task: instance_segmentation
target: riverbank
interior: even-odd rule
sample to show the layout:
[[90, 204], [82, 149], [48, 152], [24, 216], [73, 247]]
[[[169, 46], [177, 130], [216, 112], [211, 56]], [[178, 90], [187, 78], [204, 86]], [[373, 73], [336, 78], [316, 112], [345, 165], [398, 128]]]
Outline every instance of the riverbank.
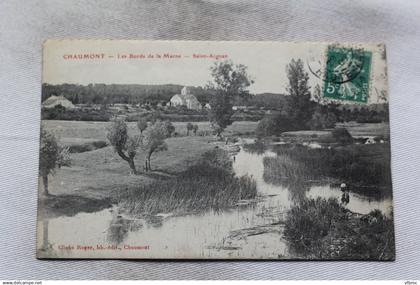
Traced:
[[[230, 159], [224, 159], [219, 162], [230, 162], [236, 178], [247, 175], [255, 181], [257, 194], [256, 198], [235, 201], [240, 198], [238, 188], [231, 187], [228, 197], [217, 191], [209, 191], [202, 185], [214, 183], [215, 179], [210, 179], [205, 175], [199, 179], [187, 172], [201, 160], [199, 156], [194, 158], [181, 170], [171, 173], [155, 172], [151, 183], [157, 183], [151, 188], [137, 184], [137, 188], [130, 188], [126, 192], [124, 187], [111, 208], [96, 211], [88, 212], [79, 212], [74, 217], [62, 216], [50, 219], [48, 227], [63, 231], [69, 244], [77, 240], [79, 233], [69, 229], [83, 228], [83, 235], [88, 235], [92, 243], [102, 243], [106, 241], [112, 244], [146, 244], [155, 249], [160, 249], [149, 254], [152, 258], [157, 251], [159, 257], [184, 256], [199, 258], [250, 258], [293, 259], [304, 258], [295, 253], [283, 235], [288, 210], [300, 201], [319, 197], [340, 199], [342, 193], [339, 188], [327, 184], [287, 185], [271, 183], [264, 178], [265, 167], [263, 162], [265, 158], [278, 156], [269, 146], [260, 149], [256, 146], [252, 152], [246, 145], [255, 142], [253, 138], [239, 138], [236, 143], [221, 141], [201, 141], [213, 151], [225, 149], [230, 151]], [[379, 209], [386, 214], [393, 201], [372, 198], [350, 192], [350, 202], [342, 206], [360, 218], [375, 209]], [[325, 239], [326, 245], [331, 244], [339, 248], [348, 240], [339, 235], [342, 231], [327, 235], [333, 241]], [[204, 161], [212, 161], [217, 155], [208, 155]], [[57, 244], [56, 237], [51, 236], [47, 242]], [[96, 226], [88, 229], [84, 228], [86, 221]], [[189, 144], [184, 140], [183, 151], [187, 151]], [[198, 169], [206, 173], [208, 167]], [[180, 179], [184, 173], [187, 179]], [[128, 199], [124, 195], [134, 196]], [[232, 181], [230, 177], [225, 181]], [[159, 156], [166, 153], [162, 151]], [[133, 201], [130, 206], [129, 200]]]
[[268, 157], [264, 158], [264, 178], [271, 183], [278, 183], [293, 184], [298, 182], [301, 184], [310, 181], [324, 181], [328, 183], [346, 183], [351, 189], [351, 191], [372, 196], [388, 196], [392, 195], [391, 190], [390, 155], [388, 142], [380, 144], [362, 145], [351, 144], [330, 148], [312, 148], [304, 145], [286, 144], [273, 146], [272, 151], [276, 153], [276, 157]]

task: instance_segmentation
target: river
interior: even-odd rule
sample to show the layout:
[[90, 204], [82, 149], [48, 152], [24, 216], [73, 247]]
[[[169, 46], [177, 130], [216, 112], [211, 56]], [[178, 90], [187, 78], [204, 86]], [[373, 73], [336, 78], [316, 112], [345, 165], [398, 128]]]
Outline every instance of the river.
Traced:
[[[179, 216], [160, 215], [151, 222], [126, 216], [115, 207], [92, 213], [80, 213], [71, 217], [62, 216], [39, 222], [40, 239], [38, 241], [41, 246], [47, 247], [58, 257], [98, 258], [103, 257], [121, 257], [122, 251], [126, 258], [235, 258], [249, 258], [253, 259], [266, 258], [294, 258], [282, 236], [283, 226], [287, 210], [296, 202], [296, 194], [285, 186], [269, 184], [263, 178], [264, 167], [262, 159], [266, 156], [276, 156], [272, 151], [266, 151], [261, 154], [249, 153], [242, 148], [235, 156], [234, 171], [238, 176], [249, 174], [256, 180], [259, 197], [256, 201], [240, 201], [236, 207], [219, 211], [208, 210], [203, 213]], [[365, 214], [374, 209], [378, 209], [385, 213], [389, 212], [392, 204], [391, 198], [374, 199], [350, 192], [350, 199], [346, 207], [354, 212]], [[330, 185], [316, 185], [310, 186], [300, 194], [306, 197], [341, 198], [341, 190]]]

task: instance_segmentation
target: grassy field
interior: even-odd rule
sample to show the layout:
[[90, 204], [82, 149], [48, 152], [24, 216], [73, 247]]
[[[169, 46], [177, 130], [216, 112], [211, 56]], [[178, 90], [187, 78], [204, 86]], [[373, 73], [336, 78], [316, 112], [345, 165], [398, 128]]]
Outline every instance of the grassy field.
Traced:
[[[106, 140], [107, 127], [109, 126], [110, 122], [96, 122], [74, 121], [42, 120], [42, 123], [45, 129], [53, 133], [60, 138], [61, 142], [66, 145], [70, 145], [86, 143], [95, 141]], [[224, 133], [226, 135], [235, 135], [253, 133], [258, 122], [244, 121], [237, 121], [227, 128]], [[186, 126], [188, 122], [174, 122], [175, 130], [180, 136], [186, 135], [187, 131]], [[203, 131], [211, 132], [211, 127], [209, 122], [192, 122], [199, 127], [198, 132]], [[132, 134], [137, 134], [138, 130], [135, 122], [128, 122], [129, 132]]]
[[[64, 167], [57, 169], [55, 175], [50, 178], [50, 192], [54, 195], [76, 195], [93, 198], [102, 198], [115, 196], [141, 184], [147, 184], [153, 181], [160, 176], [169, 177], [174, 174], [184, 171], [196, 158], [206, 151], [214, 148], [214, 144], [209, 143], [209, 137], [192, 136], [188, 137], [167, 138], [168, 151], [158, 152], [152, 156], [151, 165], [154, 171], [150, 173], [142, 173], [139, 175], [131, 175], [129, 165], [118, 156], [110, 146], [92, 151], [72, 154], [71, 159], [72, 167]], [[137, 168], [142, 172], [144, 161], [144, 154], [140, 150], [135, 161]]]

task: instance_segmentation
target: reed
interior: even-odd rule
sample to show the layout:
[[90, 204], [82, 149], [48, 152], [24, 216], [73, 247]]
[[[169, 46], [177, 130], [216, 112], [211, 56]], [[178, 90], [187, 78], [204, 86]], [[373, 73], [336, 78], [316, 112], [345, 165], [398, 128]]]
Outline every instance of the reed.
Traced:
[[120, 206], [131, 214], [140, 215], [154, 215], [160, 213], [184, 213], [199, 212], [208, 209], [218, 210], [235, 205], [239, 200], [255, 198], [257, 193], [256, 182], [248, 176], [236, 177], [233, 172], [230, 160], [224, 150], [216, 149], [205, 153], [198, 161], [176, 177], [165, 180], [158, 180], [148, 185], [144, 185], [140, 186], [136, 189], [129, 191], [120, 201]]

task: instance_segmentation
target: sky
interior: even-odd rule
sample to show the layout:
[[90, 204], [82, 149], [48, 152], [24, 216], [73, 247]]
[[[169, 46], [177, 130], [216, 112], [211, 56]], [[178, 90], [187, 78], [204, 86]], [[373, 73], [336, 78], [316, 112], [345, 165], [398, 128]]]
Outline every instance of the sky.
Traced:
[[[43, 82], [51, 84], [71, 83], [86, 85], [91, 83], [120, 84], [177, 84], [191, 86], [204, 86], [211, 80], [210, 69], [215, 61], [228, 59], [237, 64], [243, 64], [248, 67], [248, 72], [254, 81], [250, 88], [250, 93], [285, 93], [288, 82], [286, 71], [286, 66], [293, 59], [302, 59], [305, 63], [305, 68], [311, 77], [309, 83], [312, 88], [317, 84], [322, 85], [322, 80], [312, 74], [309, 70], [308, 65], [314, 68], [322, 68], [328, 43], [241, 42], [170, 41], [76, 40], [57, 40], [44, 43], [43, 72]], [[364, 45], [364, 47], [373, 51], [372, 72], [372, 85], [380, 90], [387, 88], [385, 62], [381, 57], [381, 49], [375, 44]], [[78, 56], [92, 56], [93, 58], [78, 59]], [[219, 60], [209, 55], [221, 55]], [[166, 53], [175, 57], [164, 57]], [[134, 54], [136, 58], [129, 57]]]

